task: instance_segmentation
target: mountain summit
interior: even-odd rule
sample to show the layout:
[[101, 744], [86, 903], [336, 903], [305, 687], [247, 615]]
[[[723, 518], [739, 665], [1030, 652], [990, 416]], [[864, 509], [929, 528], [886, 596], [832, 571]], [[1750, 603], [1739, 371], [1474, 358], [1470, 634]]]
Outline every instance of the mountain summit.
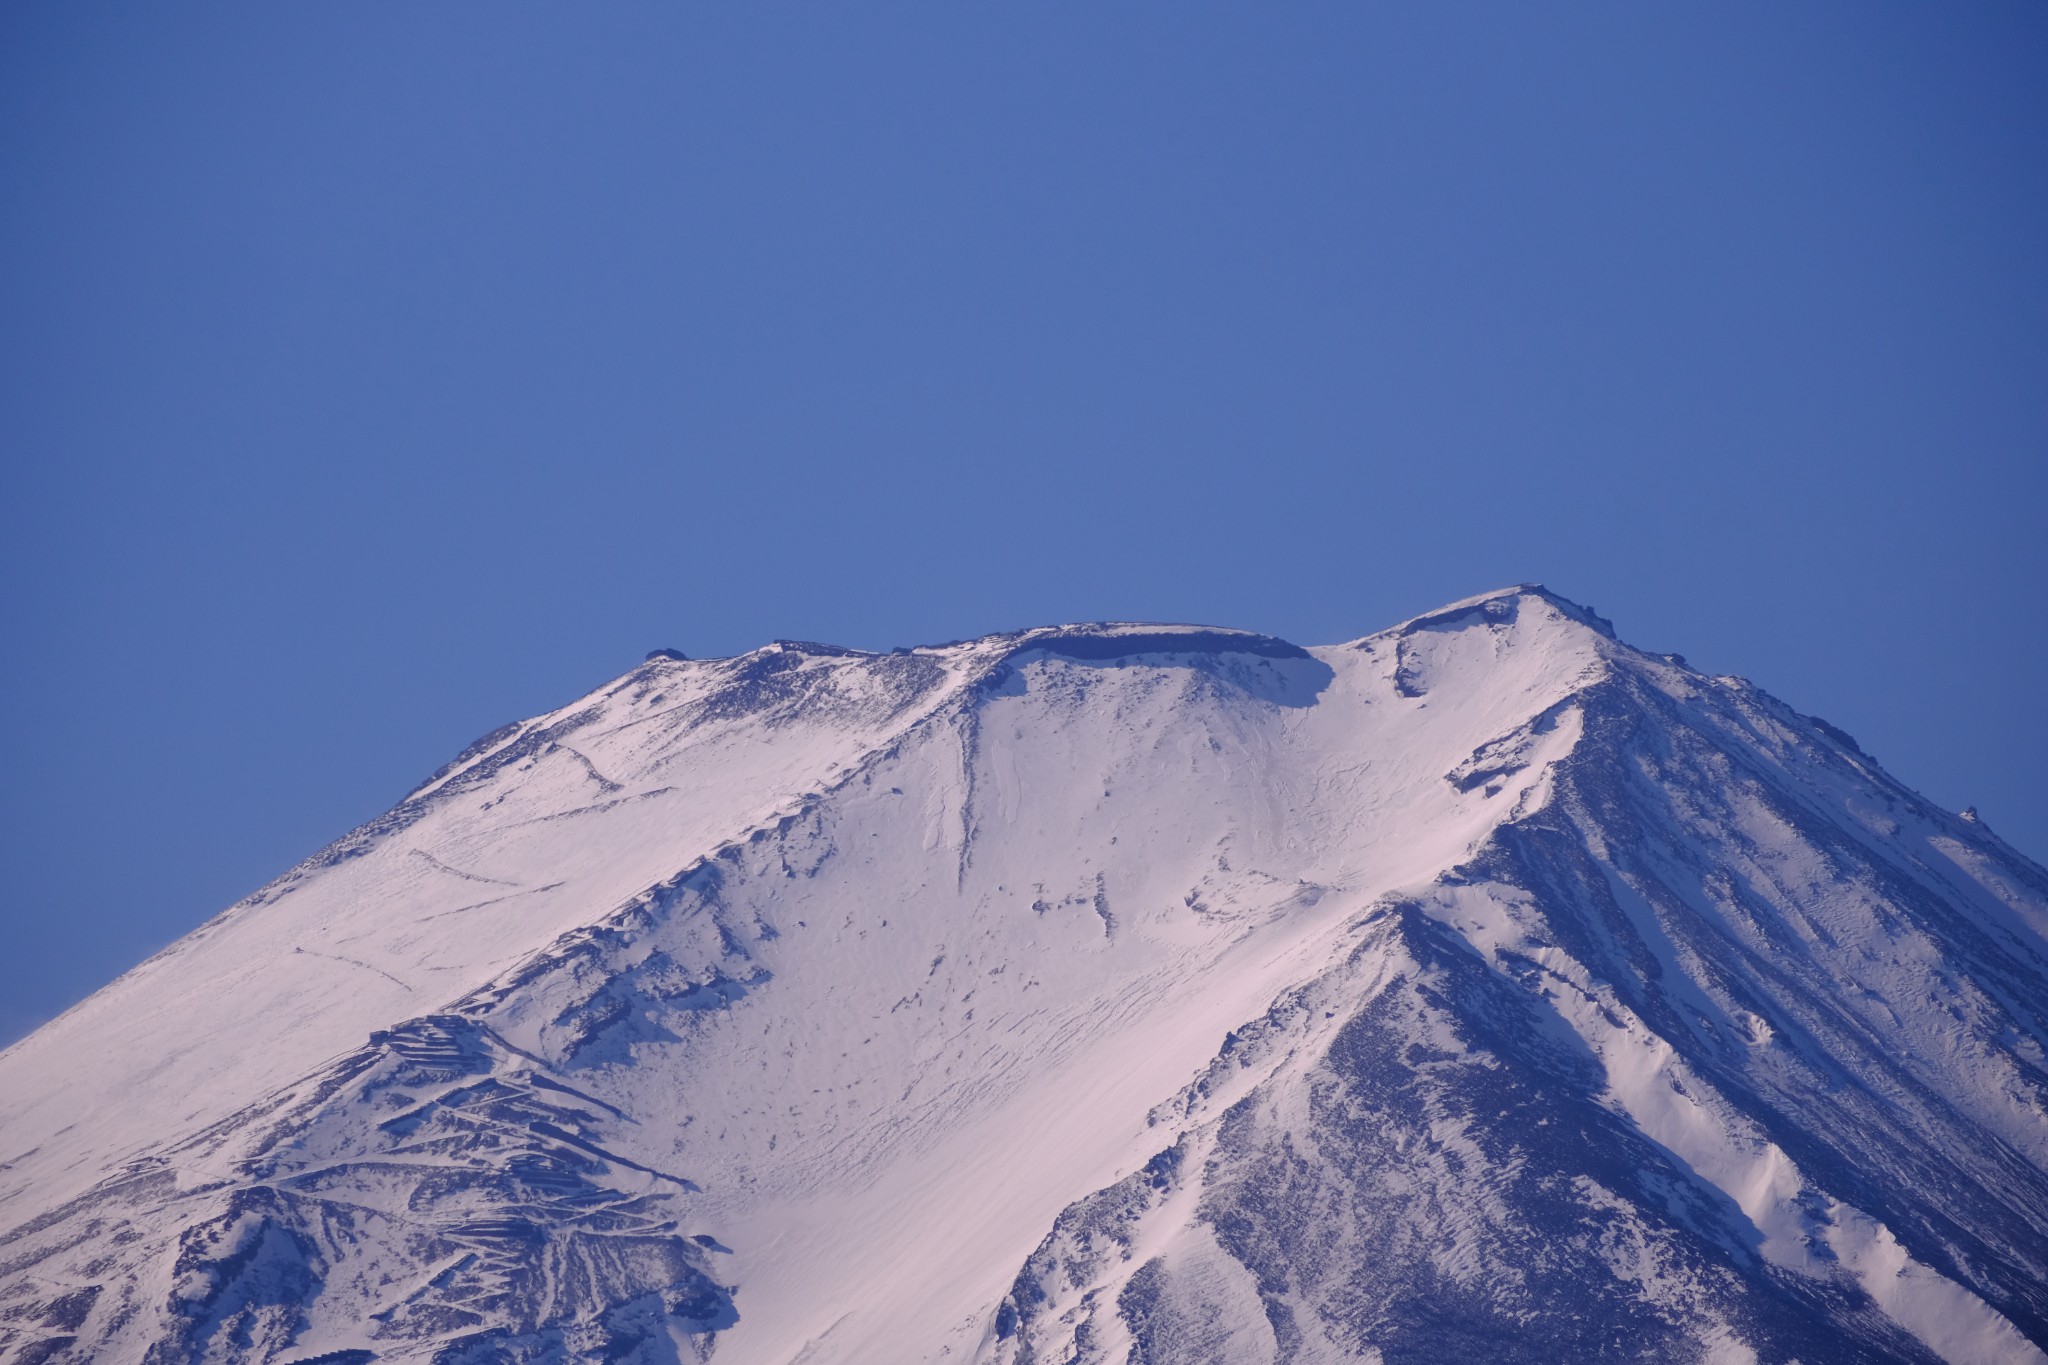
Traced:
[[664, 652], [574, 704], [484, 737], [402, 801], [0, 1055], [0, 1358], [10, 1362], [606, 1362], [1302, 1365], [1363, 1361], [2048, 1362], [2048, 876], [1975, 821], [1932, 808], [1838, 731], [1749, 685], [1627, 647], [1594, 613], [1529, 585], [1464, 601], [1360, 640], [1314, 649], [1243, 631], [1155, 625], [1066, 625], [881, 655], [788, 640], [727, 660]]

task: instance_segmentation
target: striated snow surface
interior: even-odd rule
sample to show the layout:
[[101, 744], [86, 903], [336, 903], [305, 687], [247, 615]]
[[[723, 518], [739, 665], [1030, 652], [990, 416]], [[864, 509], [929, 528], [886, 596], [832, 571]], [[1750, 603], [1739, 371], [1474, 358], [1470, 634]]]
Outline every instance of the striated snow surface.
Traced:
[[1245, 632], [1167, 626], [1071, 625], [881, 656], [788, 641], [731, 660], [652, 659], [572, 706], [487, 736], [406, 800], [0, 1055], [0, 1362], [919, 1362], [1158, 1365], [1505, 1360], [2048, 1362], [2048, 876], [1976, 821], [1933, 809], [1837, 731], [1750, 686], [1628, 648], [1587, 610], [1529, 586], [1469, 600], [1359, 641], [1311, 650]]

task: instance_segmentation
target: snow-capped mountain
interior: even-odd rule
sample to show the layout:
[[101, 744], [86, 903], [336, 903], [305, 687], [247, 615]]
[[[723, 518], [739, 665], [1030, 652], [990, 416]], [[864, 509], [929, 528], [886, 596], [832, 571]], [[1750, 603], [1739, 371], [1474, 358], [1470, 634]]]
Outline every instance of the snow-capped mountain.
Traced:
[[1930, 807], [1839, 732], [1750, 686], [1622, 645], [1592, 612], [1528, 586], [1469, 600], [1352, 643], [1311, 649], [1236, 630], [1120, 625], [1048, 628], [884, 655], [792, 642], [709, 662], [661, 655], [573, 705], [486, 736], [408, 798], [0, 1055], [0, 1361], [296, 1362], [699, 1361], [736, 1365], [1471, 1361], [2048, 1361], [2048, 876], [1974, 820]]

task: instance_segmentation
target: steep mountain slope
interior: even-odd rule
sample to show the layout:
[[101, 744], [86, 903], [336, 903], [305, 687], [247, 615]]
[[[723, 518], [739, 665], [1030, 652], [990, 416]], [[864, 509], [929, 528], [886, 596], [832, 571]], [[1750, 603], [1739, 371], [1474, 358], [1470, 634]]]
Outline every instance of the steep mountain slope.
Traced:
[[1746, 685], [1628, 649], [1587, 611], [1528, 587], [1471, 600], [1354, 643], [1311, 650], [1241, 632], [1134, 626], [1061, 627], [884, 656], [787, 643], [727, 661], [655, 660], [573, 706], [487, 737], [409, 799], [0, 1056], [0, 1358], [14, 1360], [1299, 1362], [1503, 1359], [2048, 1360], [2048, 877], [1975, 822], [1931, 809], [1837, 732]]

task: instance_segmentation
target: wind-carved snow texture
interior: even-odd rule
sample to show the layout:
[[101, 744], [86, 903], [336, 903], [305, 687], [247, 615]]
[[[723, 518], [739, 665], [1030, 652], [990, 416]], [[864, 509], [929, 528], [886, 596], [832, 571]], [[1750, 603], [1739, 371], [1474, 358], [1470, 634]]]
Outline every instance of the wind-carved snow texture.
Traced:
[[1527, 586], [1457, 604], [1359, 642], [1310, 650], [1243, 632], [1156, 626], [1068, 626], [881, 656], [788, 640], [730, 661], [657, 657], [571, 707], [491, 734], [395, 807], [0, 1056], [0, 1361], [1117, 1363], [1548, 1360], [2042, 1362], [2048, 1319], [2048, 876], [1982, 825], [1929, 807], [1840, 733], [1749, 686], [1630, 649], [1594, 613]]
[[[53, 1259], [131, 1260], [137, 1248], [169, 1276], [99, 1286], [106, 1319], [145, 1319], [152, 1324], [144, 1360], [274, 1359], [311, 1332], [397, 1343], [448, 1341], [442, 1359], [482, 1361], [609, 1350], [622, 1340], [664, 1333], [664, 1318], [706, 1335], [733, 1322], [733, 1308], [704, 1246], [681, 1232], [689, 1180], [624, 1159], [604, 1147], [607, 1130], [626, 1119], [621, 1111], [546, 1076], [547, 1067], [465, 1016], [415, 1019], [383, 1033], [287, 1101], [242, 1114], [121, 1173], [118, 1197], [92, 1196], [17, 1235], [15, 1254], [42, 1265]], [[176, 1238], [143, 1211], [165, 1203], [183, 1209]], [[181, 1174], [210, 1170], [230, 1173], [187, 1186]]]

